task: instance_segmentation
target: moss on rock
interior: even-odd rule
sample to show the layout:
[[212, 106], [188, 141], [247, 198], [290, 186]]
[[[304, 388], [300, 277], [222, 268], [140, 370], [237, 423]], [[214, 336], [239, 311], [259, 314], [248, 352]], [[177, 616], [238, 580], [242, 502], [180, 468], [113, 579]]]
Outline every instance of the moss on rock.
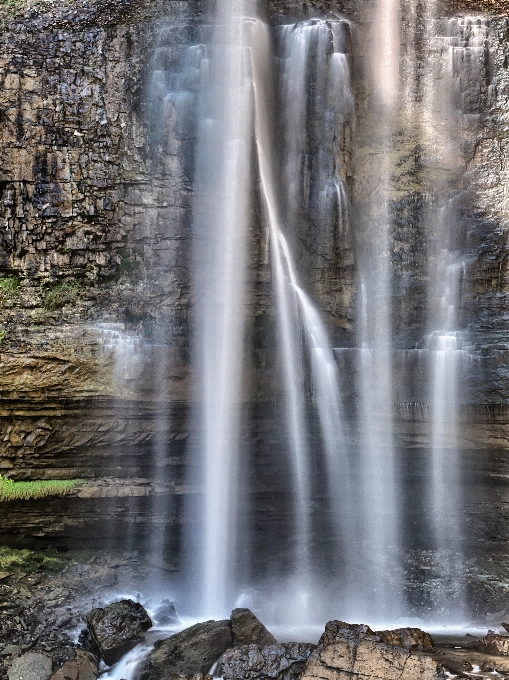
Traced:
[[27, 549], [16, 549], [5, 546], [0, 546], [0, 571], [10, 573], [15, 573], [20, 572], [31, 573], [38, 570], [53, 572], [58, 571], [63, 568], [65, 564], [55, 553], [49, 552], [40, 552]]

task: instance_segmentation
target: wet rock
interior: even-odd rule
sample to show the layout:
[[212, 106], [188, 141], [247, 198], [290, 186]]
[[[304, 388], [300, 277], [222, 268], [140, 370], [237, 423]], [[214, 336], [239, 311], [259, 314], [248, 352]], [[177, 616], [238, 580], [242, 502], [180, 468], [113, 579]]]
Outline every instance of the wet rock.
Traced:
[[81, 650], [77, 650], [75, 661], [68, 661], [52, 676], [52, 680], [97, 680], [98, 676], [98, 665], [97, 660], [93, 655]]
[[460, 661], [455, 659], [451, 659], [447, 658], [447, 659], [441, 661], [441, 666], [454, 675], [462, 677], [468, 677], [468, 673], [472, 672], [473, 668], [472, 664], [467, 661]]
[[9, 680], [50, 680], [52, 673], [52, 660], [46, 655], [38, 653], [28, 653], [16, 659], [9, 670], [7, 675]]
[[83, 583], [92, 589], [110, 587], [115, 584], [116, 580], [115, 571], [105, 566], [100, 566], [96, 567], [88, 567], [83, 575]]
[[152, 622], [142, 605], [131, 600], [123, 600], [112, 604], [105, 608], [95, 609], [88, 613], [86, 617], [88, 627], [92, 636], [100, 651], [102, 657], [107, 664], [111, 665], [115, 663], [126, 653], [143, 639], [143, 633], [152, 626]]
[[245, 645], [226, 651], [221, 660], [221, 674], [224, 680], [295, 680], [299, 677], [306, 662], [316, 645], [304, 643], [284, 643], [279, 645], [262, 646], [253, 644]]
[[226, 620], [199, 623], [164, 640], [157, 642], [154, 649], [149, 656], [141, 676], [141, 680], [166, 680], [184, 676], [190, 676], [199, 673], [204, 674], [208, 673], [213, 665], [233, 643], [232, 636], [231, 622]]
[[171, 602], [168, 600], [163, 600], [160, 605], [156, 610], [153, 616], [154, 622], [159, 625], [167, 625], [178, 624], [180, 620], [177, 613], [173, 602]]
[[489, 633], [485, 637], [480, 640], [470, 643], [469, 643], [468, 647], [484, 653], [493, 654], [503, 656], [509, 656], [509, 636], [493, 633]]
[[359, 678], [385, 680], [436, 680], [439, 676], [439, 666], [430, 656], [416, 655], [403, 647], [386, 644], [366, 626], [349, 624], [339, 621], [332, 621], [327, 624], [318, 646], [309, 659], [301, 676], [301, 680], [316, 680], [320, 678], [330, 680], [338, 680], [345, 677], [345, 673]]
[[277, 645], [277, 641], [275, 638], [250, 610], [246, 608], [237, 608], [232, 611], [230, 619], [231, 620], [233, 641], [233, 646], [252, 645], [258, 645], [261, 647], [272, 645]]
[[406, 649], [431, 650], [434, 646], [434, 641], [430, 634], [425, 632], [418, 628], [407, 628], [409, 627], [392, 630], [378, 631], [374, 634], [379, 636], [382, 642], [386, 644], [406, 648]]
[[20, 647], [19, 645], [15, 645], [9, 644], [11, 645], [6, 645], [0, 652], [0, 656], [5, 657], [13, 656], [17, 655], [20, 651]]

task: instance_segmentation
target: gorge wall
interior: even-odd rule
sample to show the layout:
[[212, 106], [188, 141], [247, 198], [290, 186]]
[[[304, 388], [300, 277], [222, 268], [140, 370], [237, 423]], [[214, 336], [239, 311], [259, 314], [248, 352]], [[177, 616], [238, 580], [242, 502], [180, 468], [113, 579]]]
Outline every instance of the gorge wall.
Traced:
[[[171, 546], [178, 548], [184, 498], [192, 490], [186, 485], [185, 462], [193, 397], [190, 385], [191, 217], [194, 123], [191, 115], [184, 121], [171, 103], [163, 110], [150, 87], [155, 58], [169, 80], [181, 69], [185, 48], [197, 41], [206, 6], [199, 0], [158, 0], [142, 3], [126, 1], [43, 5], [20, 10], [2, 10], [0, 45], [0, 472], [16, 479], [87, 478], [91, 483], [64, 500], [0, 503], [0, 539], [71, 546], [110, 535], [112, 515], [134, 526], [138, 542], [152, 510], [151, 496], [160, 493], [172, 499], [173, 519]], [[473, 358], [468, 391], [464, 389], [460, 417], [465, 476], [476, 480], [466, 488], [472, 554], [484, 564], [488, 577], [474, 584], [479, 601], [496, 601], [506, 575], [508, 493], [509, 385], [509, 267], [507, 243], [509, 220], [509, 21], [504, 3], [467, 1], [442, 4], [442, 21], [469, 13], [485, 37], [479, 56], [479, 79], [468, 83], [459, 105], [466, 119], [458, 161], [462, 171], [446, 171], [461, 198], [462, 244], [468, 255], [468, 275], [460, 312]], [[295, 237], [296, 255], [305, 288], [318, 300], [330, 327], [349, 402], [354, 403], [357, 291], [356, 251], [360, 246], [354, 218], [370, 199], [367, 179], [376, 169], [376, 159], [362, 124], [369, 106], [365, 75], [367, 43], [363, 31], [369, 19], [370, 1], [271, 1], [267, 10], [274, 26], [303, 18], [344, 16], [352, 23], [351, 60], [355, 115], [336, 146], [353, 211], [350, 229], [334, 240], [306, 224]], [[420, 375], [416, 352], [426, 332], [426, 280], [429, 275], [422, 207], [429, 177], [413, 122], [400, 113], [390, 197], [397, 217], [391, 236], [393, 329], [396, 345], [396, 439], [402, 451], [423, 465], [429, 412], [422, 380], [403, 381], [402, 375]], [[256, 411], [257, 504], [270, 502], [283, 523], [290, 512], [287, 501], [277, 498], [277, 480], [284, 476], [263, 441], [277, 446], [278, 434], [271, 419], [274, 347], [270, 270], [261, 247], [259, 215], [252, 218], [249, 312], [256, 341], [245, 383], [245, 409]], [[419, 61], [434, 57], [419, 40], [423, 9], [417, 1], [402, 8], [402, 73], [419, 102]], [[170, 442], [171, 488], [155, 488], [148, 471], [155, 441]], [[168, 135], [162, 140], [153, 135], [156, 116], [164, 115]], [[159, 372], [163, 354], [172, 366], [166, 377]], [[119, 351], [131, 351], [129, 365], [116, 361]], [[170, 412], [170, 431], [161, 426], [162, 412]], [[417, 55], [417, 75], [409, 72], [410, 55]], [[129, 345], [136, 334], [145, 340]], [[498, 554], [498, 566], [488, 563]]]

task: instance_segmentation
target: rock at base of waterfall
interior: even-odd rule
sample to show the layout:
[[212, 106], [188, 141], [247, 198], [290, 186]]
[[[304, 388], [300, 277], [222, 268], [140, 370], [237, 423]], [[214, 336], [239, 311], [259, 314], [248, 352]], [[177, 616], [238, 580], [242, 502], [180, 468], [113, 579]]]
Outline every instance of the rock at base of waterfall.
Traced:
[[262, 646], [253, 644], [236, 647], [225, 652], [221, 660], [221, 667], [220, 672], [224, 680], [297, 680], [301, 673], [308, 658], [316, 647], [316, 645], [304, 643], [284, 643], [267, 646]]
[[28, 653], [16, 659], [8, 671], [7, 676], [9, 680], [50, 680], [52, 673], [52, 660], [44, 654], [36, 653]]
[[155, 624], [162, 625], [167, 625], [178, 624], [180, 621], [177, 612], [175, 608], [174, 603], [166, 599], [162, 601], [159, 607], [155, 611], [153, 615], [153, 619]]
[[468, 647], [484, 653], [505, 656], [509, 656], [509, 636], [493, 633], [489, 633], [480, 640], [470, 643]]
[[83, 650], [77, 650], [75, 660], [66, 662], [53, 676], [51, 680], [97, 680], [98, 676], [98, 664], [96, 658], [91, 654]]
[[126, 653], [142, 640], [144, 632], [152, 627], [152, 621], [142, 605], [131, 600], [123, 600], [111, 604], [105, 608], [94, 609], [86, 615], [87, 625], [91, 635], [98, 648], [103, 659], [109, 665], [116, 663]]
[[262, 647], [273, 645], [277, 645], [277, 640], [249, 609], [245, 608], [237, 608], [232, 611], [230, 619], [232, 626], [233, 646], [252, 645], [258, 645]]
[[196, 624], [164, 640], [158, 641], [149, 656], [140, 676], [141, 680], [168, 680], [176, 678], [187, 677], [208, 673], [213, 665], [232, 644], [232, 631], [230, 619], [229, 620], [211, 621]]
[[407, 649], [415, 649], [425, 651], [431, 650], [434, 646], [434, 641], [430, 634], [425, 632], [418, 628], [412, 628], [406, 627], [393, 630], [377, 631], [374, 634], [379, 637], [383, 643], [394, 646], [403, 647]]
[[301, 680], [339, 680], [345, 677], [356, 677], [363, 680], [398, 680], [403, 677], [407, 680], [437, 680], [440, 675], [439, 665], [431, 657], [414, 653], [403, 647], [386, 644], [366, 626], [348, 624], [338, 621], [332, 621], [327, 624], [318, 646], [308, 660], [301, 676]]

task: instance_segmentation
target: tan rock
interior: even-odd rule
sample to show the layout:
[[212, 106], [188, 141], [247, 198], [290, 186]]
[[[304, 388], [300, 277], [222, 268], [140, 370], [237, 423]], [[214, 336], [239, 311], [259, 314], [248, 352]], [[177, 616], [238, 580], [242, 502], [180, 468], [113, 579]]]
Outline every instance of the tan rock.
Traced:
[[98, 666], [97, 661], [93, 655], [82, 650], [78, 650], [75, 661], [69, 661], [52, 676], [51, 680], [97, 680], [98, 676]]
[[380, 637], [382, 642], [389, 645], [400, 646], [409, 649], [431, 650], [434, 646], [434, 641], [430, 634], [425, 632], [418, 628], [412, 628], [408, 627], [393, 630], [377, 631], [374, 634]]
[[493, 654], [503, 656], [509, 656], [509, 636], [492, 633], [490, 633], [477, 642], [472, 644], [472, 647], [482, 652], [489, 654]]
[[310, 656], [300, 680], [346, 680], [346, 678], [387, 680], [434, 680], [439, 677], [439, 666], [431, 657], [413, 654], [401, 644], [396, 646], [386, 644], [366, 626], [355, 626], [338, 621], [331, 621], [326, 625], [326, 629], [315, 652]]

